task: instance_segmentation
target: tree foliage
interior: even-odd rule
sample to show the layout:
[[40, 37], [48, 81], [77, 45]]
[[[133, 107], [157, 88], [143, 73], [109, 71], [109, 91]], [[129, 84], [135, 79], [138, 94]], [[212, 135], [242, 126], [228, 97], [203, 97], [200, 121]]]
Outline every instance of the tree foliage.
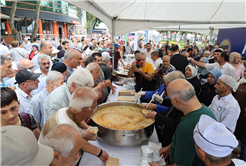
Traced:
[[102, 21], [93, 15], [87, 12], [86, 11], [86, 16], [87, 20], [86, 25], [87, 32], [88, 34], [92, 32], [90, 31], [95, 28], [95, 24], [96, 25], [98, 26]]

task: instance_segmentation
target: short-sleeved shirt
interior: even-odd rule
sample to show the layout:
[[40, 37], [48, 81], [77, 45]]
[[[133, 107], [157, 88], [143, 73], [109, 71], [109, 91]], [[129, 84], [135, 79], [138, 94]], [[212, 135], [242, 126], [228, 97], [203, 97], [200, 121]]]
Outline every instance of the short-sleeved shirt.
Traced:
[[[114, 53], [114, 69], [117, 69], [118, 67], [118, 60], [121, 59], [120, 52], [118, 51]], [[110, 50], [108, 51], [111, 57], [112, 57], [112, 50]], [[112, 60], [111, 58], [111, 62], [112, 64]]]
[[[146, 80], [143, 76], [136, 72], [136, 65], [134, 68], [134, 75], [136, 78], [136, 84], [135, 89], [137, 93], [142, 87], [143, 89], [143, 91], [151, 91], [155, 90], [155, 85], [153, 81], [154, 80], [150, 81]], [[155, 73], [154, 69], [152, 65], [153, 64], [151, 64], [147, 62], [145, 62], [145, 64], [142, 68], [142, 69], [145, 74], [150, 73]]]
[[16, 63], [16, 65], [19, 60], [24, 58], [24, 55], [28, 52], [24, 49], [19, 47], [15, 47], [15, 48], [10, 49], [8, 53], [10, 56], [11, 54], [11, 58], [13, 58], [15, 63]]
[[42, 91], [46, 86], [46, 78], [47, 76], [42, 73], [40, 69], [40, 68], [36, 70], [35, 69], [34, 73], [40, 73], [42, 74], [38, 77], [39, 83], [38, 84], [38, 88], [35, 90], [34, 91], [35, 95], [36, 94]]
[[145, 56], [151, 58], [151, 54], [153, 51], [154, 50], [147, 51], [147, 49], [144, 53], [147, 55]]
[[[30, 117], [30, 128], [31, 126], [30, 130], [32, 130], [32, 131], [36, 129], [37, 127], [38, 129], [38, 127], [34, 118], [31, 114], [26, 113], [26, 114], [28, 117], [29, 119]], [[27, 122], [26, 122], [24, 117], [22, 115], [18, 114], [19, 117], [21, 121], [21, 126], [29, 128]]]
[[206, 63], [206, 69], [209, 71], [215, 69], [219, 69], [222, 73], [223, 74], [228, 75], [232, 77], [237, 81], [239, 79], [237, 75], [236, 69], [231, 65], [227, 62], [222, 66], [221, 66], [217, 63]]
[[234, 133], [239, 115], [241, 111], [240, 107], [237, 101], [233, 96], [231, 93], [229, 95], [219, 98], [219, 95], [216, 95], [213, 99], [209, 107], [213, 112], [217, 120], [217, 121], [222, 123]]
[[32, 48], [32, 45], [29, 41], [27, 44], [24, 42], [23, 41], [24, 45], [24, 49], [29, 53], [30, 53]]
[[0, 54], [2, 55], [6, 55], [4, 54], [8, 53], [9, 50], [8, 47], [4, 46], [5, 45], [0, 44]]
[[47, 90], [46, 89], [45, 87], [42, 91], [35, 95], [33, 97], [30, 102], [30, 111], [31, 113], [34, 117], [36, 121], [39, 125], [40, 130], [42, 130], [43, 124], [44, 126], [43, 115], [43, 103], [45, 99], [46, 99], [49, 94]]
[[31, 97], [26, 94], [23, 90], [18, 87], [17, 87], [15, 91], [17, 95], [18, 100], [20, 100], [20, 104], [19, 113], [31, 113], [30, 110], [30, 105]]
[[216, 119], [212, 111], [207, 107], [202, 104], [202, 106], [200, 109], [193, 111], [182, 117], [179, 125], [178, 125], [173, 137], [172, 142], [170, 149], [170, 153], [169, 157], [170, 161], [170, 164], [174, 164], [174, 163], [181, 166], [200, 166], [205, 165], [201, 159], [197, 156], [195, 148], [195, 143], [193, 137], [193, 132], [195, 127], [199, 120], [201, 115], [204, 114], [209, 116], [216, 120]]

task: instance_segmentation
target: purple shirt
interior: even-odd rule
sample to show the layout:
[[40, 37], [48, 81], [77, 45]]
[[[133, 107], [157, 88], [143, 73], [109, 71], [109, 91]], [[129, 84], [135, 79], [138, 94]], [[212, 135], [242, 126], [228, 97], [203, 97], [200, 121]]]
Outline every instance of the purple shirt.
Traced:
[[52, 40], [52, 41], [49, 42], [53, 45], [51, 46], [57, 48], [57, 46], [56, 42]]
[[[114, 54], [114, 69], [117, 69], [118, 67], [118, 60], [121, 59], [120, 52], [119, 51], [115, 53]], [[112, 50], [110, 50], [108, 51], [111, 57], [112, 57]], [[112, 63], [112, 58], [111, 60], [111, 65]]]

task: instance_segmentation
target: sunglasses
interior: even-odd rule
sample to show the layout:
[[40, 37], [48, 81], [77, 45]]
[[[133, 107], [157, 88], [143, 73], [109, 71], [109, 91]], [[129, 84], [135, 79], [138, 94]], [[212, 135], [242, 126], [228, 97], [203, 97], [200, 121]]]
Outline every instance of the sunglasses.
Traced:
[[50, 62], [44, 62], [46, 63], [42, 63], [42, 65], [48, 65], [46, 64], [50, 65]]

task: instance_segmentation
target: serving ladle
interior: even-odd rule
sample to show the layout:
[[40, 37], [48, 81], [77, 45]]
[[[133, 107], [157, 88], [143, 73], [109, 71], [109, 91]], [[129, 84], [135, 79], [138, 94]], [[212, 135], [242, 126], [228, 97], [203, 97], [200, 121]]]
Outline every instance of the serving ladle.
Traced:
[[[151, 112], [151, 110], [147, 110], [147, 109], [152, 102], [154, 101], [154, 97], [152, 95], [152, 98], [148, 104], [147, 104], [146, 108], [142, 109], [141, 108], [141, 112], [144, 116], [145, 115], [150, 112]], [[158, 94], [158, 92], [154, 93], [157, 94]]]

